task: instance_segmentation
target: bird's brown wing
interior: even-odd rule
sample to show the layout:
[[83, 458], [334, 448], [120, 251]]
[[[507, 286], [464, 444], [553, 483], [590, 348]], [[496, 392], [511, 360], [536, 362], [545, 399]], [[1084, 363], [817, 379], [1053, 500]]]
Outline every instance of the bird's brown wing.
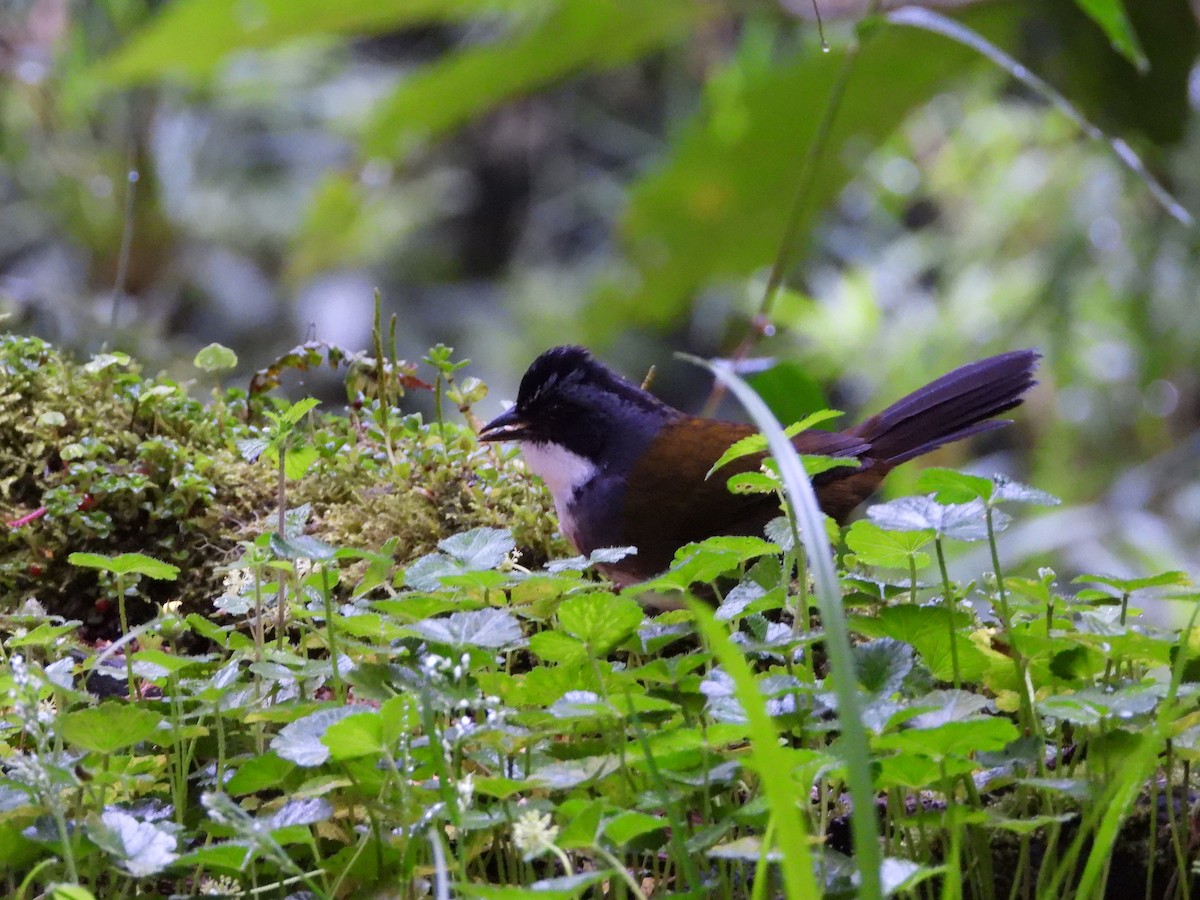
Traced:
[[[732, 461], [706, 479], [707, 471], [734, 442], [756, 431], [752, 426], [699, 418], [688, 418], [666, 425], [649, 446], [627, 480], [630, 485], [656, 486], [654, 491], [626, 490], [622, 522], [627, 541], [639, 548], [636, 565], [647, 578], [667, 568], [679, 546], [719, 534], [760, 536], [767, 521], [781, 513], [776, 496], [757, 494], [733, 495], [726, 485], [732, 475], [759, 470], [764, 454], [749, 455]], [[794, 441], [801, 453], [846, 456], [855, 456], [870, 448], [860, 437], [840, 433], [814, 431], [801, 433]], [[826, 474], [842, 473], [817, 490], [824, 509], [826, 491], [832, 489], [831, 500], [839, 511], [854, 495], [859, 497], [845, 509], [846, 513], [873, 490], [879, 479], [870, 487], [851, 482], [853, 469], [843, 468]]]

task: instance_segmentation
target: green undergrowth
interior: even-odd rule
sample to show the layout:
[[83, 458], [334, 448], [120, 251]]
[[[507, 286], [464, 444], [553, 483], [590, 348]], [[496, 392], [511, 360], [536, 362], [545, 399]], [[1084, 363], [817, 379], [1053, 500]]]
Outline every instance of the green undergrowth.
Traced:
[[[31, 584], [5, 554], [0, 685], [0, 876], [6, 896], [531, 897], [801, 897], [797, 885], [826, 896], [1014, 897], [1195, 896], [1199, 648], [1192, 621], [1155, 625], [1140, 608], [1166, 594], [1198, 610], [1189, 577], [1175, 571], [1132, 580], [1005, 569], [1003, 533], [1010, 518], [1055, 500], [1025, 485], [931, 468], [918, 479], [918, 495], [875, 506], [846, 530], [826, 524], [838, 550], [835, 582], [851, 635], [845, 672], [815, 605], [812, 562], [783, 518], [761, 538], [717, 538], [681, 549], [671, 570], [638, 589], [616, 593], [590, 570], [627, 550], [573, 558], [551, 539], [544, 496], [508, 454], [476, 445], [469, 426], [389, 413], [359, 385], [348, 416], [315, 416], [310, 403], [270, 403], [256, 424], [245, 424], [247, 397], [228, 393], [203, 406], [165, 382], [143, 381], [125, 361], [49, 379], [12, 369], [14, 358], [65, 367], [50, 347], [8, 338], [6, 364], [36, 395], [4, 393], [5, 487], [10, 546], [58, 565], [55, 580]], [[102, 411], [96, 440], [121, 452], [84, 460], [127, 478], [144, 443], [166, 440], [212, 489], [159, 530], [158, 511], [173, 502], [152, 466], [138, 503], [51, 506], [46, 493], [78, 489], [73, 446], [86, 438], [80, 414], [44, 415], [69, 397]], [[116, 645], [84, 642], [70, 592], [88, 583], [121, 614]], [[482, 392], [441, 349], [429, 357], [435, 394], [466, 411]], [[879, 869], [871, 879], [856, 870], [854, 793], [866, 794], [877, 826]], [[994, 566], [967, 583], [949, 578], [945, 553], [965, 541], [987, 546]], [[866, 749], [868, 784], [859, 783], [842, 719], [848, 689]], [[642, 593], [683, 600], [683, 608], [657, 614], [637, 601]], [[167, 388], [154, 415], [135, 396], [158, 384]], [[108, 515], [107, 538], [88, 515]], [[687, 603], [694, 590], [716, 603]]]
[[[157, 603], [179, 599], [187, 610], [207, 611], [222, 582], [221, 568], [237, 556], [239, 542], [263, 534], [277, 517], [280, 498], [278, 473], [252, 450], [271, 438], [271, 416], [287, 404], [264, 393], [289, 369], [314, 366], [326, 357], [345, 369], [350, 414], [312, 412], [296, 425], [302, 438], [289, 464], [283, 501], [302, 515], [304, 532], [332, 542], [376, 551], [386, 546], [399, 562], [408, 562], [432, 549], [443, 536], [472, 527], [506, 524], [533, 559], [561, 550], [552, 533], [544, 491], [530, 479], [501, 478], [499, 451], [477, 446], [471, 429], [459, 421], [431, 425], [389, 407], [404, 404], [406, 390], [433, 390], [414, 375], [417, 367], [368, 355], [301, 347], [255, 378], [253, 395], [243, 390], [220, 391], [205, 405], [190, 396], [184, 386], [164, 378], [146, 378], [124, 353], [103, 354], [79, 365], [38, 339], [0, 334], [0, 503], [8, 526], [0, 534], [0, 593], [10, 610], [25, 599], [36, 599], [52, 613], [83, 621], [95, 634], [110, 634], [115, 621], [111, 594], [92, 572], [69, 565], [69, 552], [141, 552], [180, 566], [183, 574], [169, 589], [152, 583], [130, 600], [134, 619], [150, 618]], [[430, 360], [453, 371], [459, 365], [444, 357]]]

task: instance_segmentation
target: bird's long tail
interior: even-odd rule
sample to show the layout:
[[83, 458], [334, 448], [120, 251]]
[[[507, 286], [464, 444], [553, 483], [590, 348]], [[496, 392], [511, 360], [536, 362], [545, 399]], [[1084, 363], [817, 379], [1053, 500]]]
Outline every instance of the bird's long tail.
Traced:
[[1033, 376], [1040, 354], [1033, 350], [1021, 350], [998, 355], [963, 366], [941, 377], [903, 398], [854, 429], [855, 433], [872, 445], [868, 455], [889, 468], [955, 441], [1009, 424], [1009, 420], [995, 420], [996, 416], [1019, 405], [1024, 395], [1036, 382]]

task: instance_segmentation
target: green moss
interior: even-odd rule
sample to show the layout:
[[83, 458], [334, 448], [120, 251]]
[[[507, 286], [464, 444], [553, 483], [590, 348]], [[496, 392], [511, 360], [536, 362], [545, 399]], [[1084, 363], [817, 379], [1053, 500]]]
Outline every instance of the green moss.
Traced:
[[[238, 442], [263, 436], [260, 429], [246, 424], [246, 397], [235, 391], [206, 405], [191, 398], [176, 383], [142, 376], [133, 362], [118, 354], [98, 357], [84, 364], [73, 363], [40, 339], [0, 335], [0, 502], [9, 525], [0, 536], [0, 595], [7, 610], [33, 595], [53, 613], [82, 620], [99, 633], [112, 631], [112, 612], [92, 572], [68, 565], [69, 552], [117, 553], [137, 550], [180, 566], [180, 581], [142, 585], [130, 613], [135, 620], [152, 614], [153, 603], [179, 598], [188, 609], [207, 610], [220, 589], [220, 565], [236, 554], [238, 542], [274, 529], [278, 512], [276, 473], [266, 462], [246, 461], [237, 450]], [[532, 563], [566, 550], [554, 534], [546, 491], [509, 463], [511, 453], [478, 445], [470, 429], [457, 424], [427, 425], [414, 415], [383, 415], [368, 403], [350, 417], [315, 413], [304, 422], [303, 443], [318, 449], [317, 460], [300, 479], [287, 484], [287, 506], [310, 505], [310, 531], [333, 545], [375, 550], [396, 537], [395, 557], [401, 565], [430, 550], [445, 536], [479, 525], [510, 527]]]

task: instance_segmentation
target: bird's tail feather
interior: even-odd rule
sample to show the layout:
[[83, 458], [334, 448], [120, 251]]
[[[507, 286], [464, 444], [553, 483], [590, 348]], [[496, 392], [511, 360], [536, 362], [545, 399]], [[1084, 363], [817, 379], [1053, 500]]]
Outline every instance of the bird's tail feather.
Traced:
[[891, 467], [931, 451], [945, 444], [1009, 424], [994, 417], [1019, 405], [1024, 395], [1036, 382], [1033, 376], [1040, 354], [1032, 350], [1020, 350], [1003, 354], [969, 364], [950, 372], [903, 398], [856, 428], [855, 432], [871, 445], [870, 456]]

